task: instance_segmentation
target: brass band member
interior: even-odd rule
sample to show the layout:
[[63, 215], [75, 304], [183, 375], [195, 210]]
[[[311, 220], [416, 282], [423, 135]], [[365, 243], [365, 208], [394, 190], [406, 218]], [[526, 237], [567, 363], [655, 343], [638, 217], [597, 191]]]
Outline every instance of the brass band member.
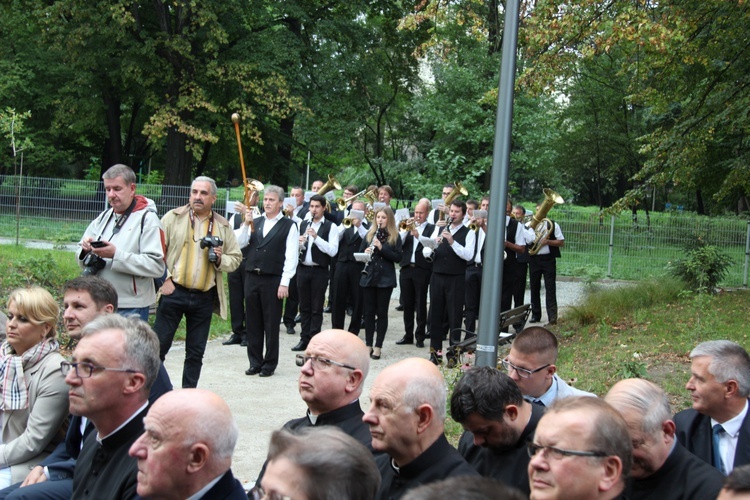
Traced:
[[[352, 302], [352, 313], [348, 331], [358, 336], [361, 327], [363, 299], [362, 298], [362, 289], [359, 285], [364, 264], [355, 260], [354, 253], [359, 251], [363, 240], [367, 233], [368, 225], [364, 220], [351, 216], [350, 227], [339, 226], [339, 253], [334, 278], [334, 286], [335, 290], [332, 311], [332, 329], [344, 329], [346, 315], [347, 303]], [[356, 199], [351, 205], [351, 210], [365, 212], [365, 202]]]
[[[430, 333], [431, 361], [437, 364], [440, 360], [443, 336], [449, 332], [451, 345], [460, 340], [460, 331], [465, 294], [465, 270], [474, 253], [476, 234], [462, 224], [467, 205], [462, 201], [457, 200], [451, 204], [448, 218], [451, 223], [447, 226], [443, 220], [436, 230], [438, 243], [433, 256], [433, 271], [430, 284]], [[448, 332], [445, 331], [444, 315], [447, 315]]]
[[544, 277], [546, 306], [548, 324], [553, 325], [557, 323], [556, 276], [556, 259], [561, 256], [560, 250], [564, 245], [564, 237], [559, 225], [554, 222], [554, 229], [550, 235], [540, 242], [540, 251], [535, 255], [531, 256], [529, 267], [530, 271], [531, 315], [530, 323], [541, 322], [541, 303], [540, 294], [542, 277]]
[[[367, 263], [359, 284], [363, 289], [364, 311], [364, 321], [366, 337], [366, 345], [371, 348], [371, 358], [380, 360], [382, 347], [388, 325], [388, 307], [393, 289], [396, 285], [395, 263], [400, 261], [402, 256], [402, 248], [396, 225], [393, 210], [386, 206], [376, 210], [373, 225], [368, 232], [362, 244], [361, 250], [371, 255], [371, 260]], [[377, 336], [373, 347], [373, 336], [377, 330]]]
[[[425, 221], [429, 211], [430, 203], [429, 199], [421, 199], [414, 208], [414, 228], [410, 231], [402, 231], [400, 235], [403, 246], [403, 253], [400, 265], [400, 279], [401, 298], [404, 308], [404, 321], [405, 335], [395, 343], [401, 345], [412, 344], [416, 335], [416, 347], [423, 347], [426, 336], [427, 314], [427, 296], [432, 270], [432, 263], [427, 261], [423, 254], [424, 247], [419, 241], [419, 237], [423, 235], [428, 237], [435, 231], [435, 226]], [[416, 313], [416, 331], [414, 318]]]
[[503, 279], [503, 284], [501, 296], [501, 311], [506, 311], [511, 309], [514, 293], [516, 290], [519, 278], [519, 265], [517, 259], [517, 255], [522, 255], [526, 253], [526, 241], [522, 224], [512, 217], [512, 202], [508, 198], [506, 209], [505, 221], [506, 229], [506, 238], [504, 244], [506, 255], [504, 262]]
[[478, 317], [484, 260], [484, 246], [486, 238], [486, 219], [471, 217], [470, 224], [477, 228], [475, 232], [476, 238], [475, 248], [472, 259], [468, 263], [466, 267], [465, 282], [465, 301], [464, 322], [468, 337], [476, 334], [476, 322]]
[[[428, 216], [427, 221], [435, 225], [440, 219], [440, 213], [441, 211], [445, 213], [450, 209], [442, 205], [441, 205], [436, 209], [432, 209]], [[448, 183], [443, 186], [441, 194], [442, 199], [445, 200], [452, 192], [455, 186], [453, 183]]]

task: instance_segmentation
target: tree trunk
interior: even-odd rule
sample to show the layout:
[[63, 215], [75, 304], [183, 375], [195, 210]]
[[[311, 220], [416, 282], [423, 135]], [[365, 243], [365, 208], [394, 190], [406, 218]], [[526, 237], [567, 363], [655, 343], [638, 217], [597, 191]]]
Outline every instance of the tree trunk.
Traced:
[[102, 156], [102, 174], [113, 165], [119, 163], [123, 163], [123, 152], [121, 140], [121, 125], [120, 121], [121, 115], [120, 100], [110, 92], [111, 88], [103, 91], [102, 95], [105, 106], [105, 112], [108, 135], [104, 142]]
[[292, 155], [293, 133], [295, 122], [295, 116], [293, 115], [288, 117], [281, 119], [279, 127], [282, 138], [278, 143], [277, 150], [280, 160], [280, 164], [286, 164], [286, 168], [276, 168], [271, 177], [271, 182], [279, 186], [287, 186], [289, 183], [290, 171], [292, 168]]
[[164, 181], [164, 185], [176, 185], [189, 186], [192, 180], [192, 163], [193, 159], [192, 155], [187, 149], [187, 136], [171, 127], [168, 132], [167, 139], [166, 159]]
[[696, 211], [698, 215], [705, 215], [705, 209], [704, 202], [702, 196], [702, 192], [699, 188], [696, 191]]

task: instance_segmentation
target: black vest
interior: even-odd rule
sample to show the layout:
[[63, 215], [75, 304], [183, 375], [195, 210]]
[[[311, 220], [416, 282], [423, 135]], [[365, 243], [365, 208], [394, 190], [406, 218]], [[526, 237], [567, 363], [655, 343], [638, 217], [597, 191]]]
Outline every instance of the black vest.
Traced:
[[296, 225], [291, 219], [284, 217], [278, 220], [265, 238], [262, 236], [264, 224], [266, 220], [265, 217], [259, 217], [254, 219], [254, 224], [255, 230], [252, 234], [247, 249], [247, 261], [246, 268], [247, 272], [251, 272], [255, 269], [261, 269], [263, 274], [267, 274], [281, 276], [283, 271], [286, 247], [286, 240], [291, 226]]
[[[551, 255], [555, 258], [560, 258], [561, 256], [560, 248], [555, 246], [549, 246], [550, 254]], [[548, 240], [556, 240], [556, 238], [554, 232], [554, 226], [553, 229], [550, 233], [548, 237]], [[553, 224], [557, 224], [553, 221], [552, 220]]]
[[[331, 262], [331, 257], [327, 254], [323, 252], [310, 240], [306, 244], [308, 245], [312, 245], [311, 256], [313, 262], [322, 267], [328, 267]], [[331, 226], [331, 222], [323, 218], [317, 235], [318, 238], [322, 238], [327, 241], [329, 236]], [[308, 227], [313, 222], [305, 220], [302, 223], [300, 227], [300, 235], [304, 235]], [[306, 248], [300, 255], [299, 260], [301, 264], [304, 260], [308, 249]]]
[[[241, 214], [235, 213], [232, 218], [233, 222], [233, 226], [234, 230], [239, 229], [244, 221], [244, 217]], [[248, 254], [249, 244], [241, 249], [242, 254], [244, 259], [246, 259]]]
[[[518, 226], [518, 221], [511, 217], [508, 224], [506, 228], [506, 241], [515, 244], [515, 237]], [[506, 254], [507, 255], [504, 261], [504, 265], [506, 269], [511, 268], [517, 267], [518, 260], [517, 259], [517, 254], [514, 250], [505, 248]]]
[[362, 243], [362, 238], [359, 234], [356, 227], [352, 226], [353, 227], [345, 229], [339, 243], [338, 262], [357, 262], [353, 254], [358, 252]]
[[[456, 254], [444, 238], [441, 243], [435, 250], [433, 256], [433, 271], [437, 273], [453, 275], [464, 275], [467, 262]], [[469, 232], [467, 227], [462, 225], [453, 236], [453, 240], [465, 247], [466, 237]]]
[[[414, 252], [415, 261], [415, 265], [420, 268], [428, 270], [432, 270], [432, 263], [425, 260], [422, 250], [424, 248], [420, 241], [409, 232], [404, 239], [402, 251], [403, 251], [402, 259], [400, 263], [401, 267], [407, 266], [411, 264], [411, 257], [415, 243], [417, 246], [415, 254]], [[433, 224], [427, 223], [422, 231], [422, 235], [429, 237], [434, 231], [435, 227]]]

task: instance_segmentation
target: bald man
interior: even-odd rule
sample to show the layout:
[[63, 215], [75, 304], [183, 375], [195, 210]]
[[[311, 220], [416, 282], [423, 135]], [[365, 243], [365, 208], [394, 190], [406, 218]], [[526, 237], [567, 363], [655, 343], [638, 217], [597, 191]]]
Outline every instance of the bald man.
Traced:
[[[300, 369], [298, 384], [299, 394], [308, 407], [307, 416], [289, 421], [284, 425], [284, 429], [295, 430], [305, 427], [334, 426], [339, 428], [369, 449], [372, 441], [368, 426], [362, 421], [363, 413], [359, 400], [369, 369], [369, 349], [360, 338], [345, 330], [331, 329], [322, 331], [311, 339], [304, 353], [296, 355], [296, 361]], [[258, 484], [265, 473], [265, 463], [257, 480]]]
[[446, 392], [444, 379], [438, 368], [426, 359], [409, 358], [385, 368], [375, 380], [370, 393], [371, 405], [363, 420], [370, 426], [373, 450], [385, 453], [375, 458], [383, 480], [376, 499], [396, 499], [402, 497], [408, 490], [420, 485], [439, 481], [448, 477], [479, 475], [448, 442], [444, 433], [444, 423], [446, 412]]
[[247, 496], [241, 484], [231, 473], [231, 461], [238, 435], [238, 429], [228, 406], [221, 397], [207, 390], [195, 389], [183, 389], [167, 393], [153, 405], [144, 420], [144, 432], [131, 447], [128, 453], [138, 461], [138, 495], [151, 499], [179, 499], [192, 498], [246, 500]]

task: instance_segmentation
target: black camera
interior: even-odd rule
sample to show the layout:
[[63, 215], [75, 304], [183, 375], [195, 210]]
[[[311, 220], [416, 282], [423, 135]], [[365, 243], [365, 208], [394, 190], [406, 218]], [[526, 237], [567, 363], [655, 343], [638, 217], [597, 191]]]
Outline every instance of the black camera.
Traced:
[[217, 263], [218, 257], [215, 252], [214, 248], [219, 247], [223, 245], [223, 240], [216, 236], [206, 236], [200, 240], [200, 249], [208, 248], [208, 260], [212, 263]]
[[83, 262], [84, 268], [82, 272], [82, 276], [93, 276], [97, 274], [100, 270], [104, 269], [106, 265], [106, 261], [102, 258], [95, 254], [89, 253], [84, 257]]

